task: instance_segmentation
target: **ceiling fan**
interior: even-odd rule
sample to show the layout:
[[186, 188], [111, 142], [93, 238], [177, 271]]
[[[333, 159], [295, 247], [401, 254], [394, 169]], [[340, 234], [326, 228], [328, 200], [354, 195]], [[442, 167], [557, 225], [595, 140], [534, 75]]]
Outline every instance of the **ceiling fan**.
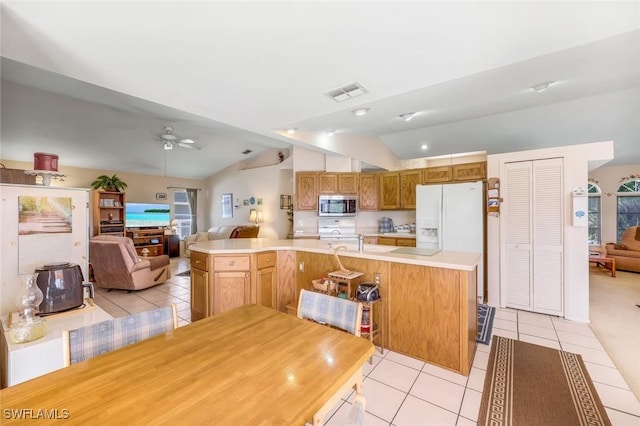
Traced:
[[169, 126], [164, 126], [164, 132], [160, 136], [161, 141], [164, 145], [164, 150], [171, 150], [175, 146], [188, 149], [196, 150], [200, 150], [201, 146], [199, 145], [191, 139], [185, 138], [180, 138], [173, 134], [173, 127]]

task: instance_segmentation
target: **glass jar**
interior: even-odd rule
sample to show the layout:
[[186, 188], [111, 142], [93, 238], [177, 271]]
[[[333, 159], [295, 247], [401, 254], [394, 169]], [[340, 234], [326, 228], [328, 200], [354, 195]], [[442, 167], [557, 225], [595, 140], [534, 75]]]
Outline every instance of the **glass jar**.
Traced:
[[37, 285], [37, 274], [23, 275], [24, 285], [16, 297], [16, 302], [19, 308], [19, 322], [11, 324], [10, 331], [10, 340], [14, 343], [22, 343], [32, 341], [43, 337], [47, 332], [47, 324], [45, 320], [37, 316], [38, 309], [43, 299], [43, 293]]

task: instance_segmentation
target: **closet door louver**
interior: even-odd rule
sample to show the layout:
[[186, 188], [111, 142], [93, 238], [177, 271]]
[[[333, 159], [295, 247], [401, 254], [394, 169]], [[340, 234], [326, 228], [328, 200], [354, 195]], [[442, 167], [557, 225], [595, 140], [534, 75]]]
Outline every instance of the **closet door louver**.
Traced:
[[507, 307], [563, 316], [563, 220], [563, 166], [562, 159], [539, 160], [510, 163], [505, 165], [505, 180], [503, 184], [505, 229], [505, 248], [503, 272], [503, 288], [505, 292]]
[[563, 184], [563, 168], [562, 159], [549, 159], [533, 161], [533, 284], [534, 294], [533, 307], [536, 312], [558, 315], [563, 315], [563, 196], [562, 192]]
[[506, 250], [504, 258], [505, 262], [504, 269], [505, 273], [506, 303], [508, 307], [531, 310], [533, 305], [533, 293], [531, 276], [532, 252], [531, 236], [532, 232], [531, 210], [532, 186], [532, 166], [531, 161], [506, 164], [506, 177], [503, 191], [505, 202], [503, 209], [506, 220]]

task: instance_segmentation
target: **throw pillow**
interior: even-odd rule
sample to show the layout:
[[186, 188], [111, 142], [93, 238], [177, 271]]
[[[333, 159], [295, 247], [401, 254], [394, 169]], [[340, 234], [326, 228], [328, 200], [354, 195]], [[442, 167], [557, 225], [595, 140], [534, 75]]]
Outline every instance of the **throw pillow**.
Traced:
[[197, 232], [196, 237], [196, 241], [208, 241], [208, 233], [206, 232]]

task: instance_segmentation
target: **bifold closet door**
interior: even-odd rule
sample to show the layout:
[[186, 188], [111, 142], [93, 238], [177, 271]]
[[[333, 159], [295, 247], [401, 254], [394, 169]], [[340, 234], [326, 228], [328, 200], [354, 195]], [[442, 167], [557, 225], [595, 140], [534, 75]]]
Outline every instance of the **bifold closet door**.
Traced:
[[563, 199], [562, 195], [563, 181], [563, 167], [562, 158], [550, 159], [510, 163], [506, 164], [506, 181], [504, 185], [505, 207], [505, 262], [503, 270], [504, 287], [506, 298], [506, 305], [513, 308], [557, 315], [563, 315]]

